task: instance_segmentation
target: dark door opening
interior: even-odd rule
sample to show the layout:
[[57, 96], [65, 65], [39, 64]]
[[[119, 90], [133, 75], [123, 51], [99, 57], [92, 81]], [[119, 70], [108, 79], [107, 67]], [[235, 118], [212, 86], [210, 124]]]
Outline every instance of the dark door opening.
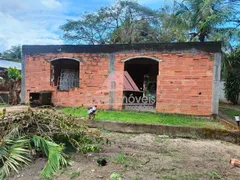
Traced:
[[[124, 71], [127, 71], [130, 76], [136, 85], [139, 89], [139, 91], [124, 90], [123, 95], [124, 95], [123, 106], [124, 109], [129, 109], [130, 106], [134, 109], [141, 110], [141, 107], [144, 106], [142, 110], [146, 110], [146, 106], [150, 106], [151, 108], [155, 109], [156, 105], [156, 98], [157, 82], [157, 78], [159, 70], [158, 62], [154, 60], [146, 58], [136, 58], [125, 62]], [[133, 98], [135, 99], [133, 103]]]

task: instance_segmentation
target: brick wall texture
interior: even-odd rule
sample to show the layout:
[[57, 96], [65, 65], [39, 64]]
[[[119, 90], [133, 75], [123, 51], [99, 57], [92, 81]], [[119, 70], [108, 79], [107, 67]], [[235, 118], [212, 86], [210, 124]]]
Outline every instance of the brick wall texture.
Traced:
[[[26, 55], [25, 60], [25, 83], [26, 91], [25, 102], [29, 102], [29, 92], [52, 91], [52, 102], [58, 106], [87, 106], [91, 105], [94, 98], [100, 96], [102, 97], [101, 102], [97, 107], [108, 109], [109, 107], [108, 102], [110, 97], [109, 92], [105, 86], [104, 83], [109, 74], [110, 58], [110, 54], [104, 54], [60, 53], [54, 54], [46, 54]], [[131, 53], [114, 53], [114, 71], [123, 72], [124, 70], [124, 63], [122, 60], [139, 56], [147, 56], [156, 58], [163, 61], [159, 63], [159, 74], [157, 78], [157, 90], [156, 111], [159, 112], [187, 114], [200, 115], [212, 115], [212, 102], [213, 70], [214, 62], [212, 53], [199, 52], [189, 53], [177, 53], [171, 52], [167, 53], [159, 52]], [[79, 88], [74, 88], [67, 91], [58, 91], [56, 87], [50, 83], [50, 75], [51, 63], [48, 61], [56, 58], [60, 58], [63, 57], [74, 58], [82, 60], [79, 64], [80, 73]], [[114, 92], [114, 102], [123, 96], [122, 87], [117, 87], [118, 91]], [[121, 109], [123, 104], [117, 103], [112, 106], [115, 109]]]

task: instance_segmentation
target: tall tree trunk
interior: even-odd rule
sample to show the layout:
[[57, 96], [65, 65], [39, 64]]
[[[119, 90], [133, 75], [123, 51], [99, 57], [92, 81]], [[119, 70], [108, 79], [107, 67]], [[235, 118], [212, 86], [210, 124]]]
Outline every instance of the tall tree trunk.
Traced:
[[10, 81], [9, 92], [9, 97], [11, 105], [16, 105], [20, 103], [20, 91], [21, 79], [17, 79], [15, 80], [11, 79]]

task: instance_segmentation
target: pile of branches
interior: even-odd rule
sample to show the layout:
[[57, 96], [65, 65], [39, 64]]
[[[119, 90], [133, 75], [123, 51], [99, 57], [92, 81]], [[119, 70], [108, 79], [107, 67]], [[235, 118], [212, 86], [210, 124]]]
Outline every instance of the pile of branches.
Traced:
[[62, 167], [69, 165], [70, 160], [66, 154], [66, 148], [70, 148], [73, 150], [82, 152], [95, 151], [99, 150], [103, 142], [103, 140], [98, 132], [95, 133], [89, 130], [84, 123], [80, 124], [75, 118], [66, 116], [56, 111], [43, 109], [39, 110], [34, 110], [30, 109], [26, 112], [19, 112], [6, 115], [2, 113], [2, 117], [0, 120], [0, 180], [10, 175], [14, 171], [18, 173], [18, 170], [25, 165], [29, 165], [38, 155], [45, 156], [48, 160], [40, 175], [45, 178], [50, 178]]

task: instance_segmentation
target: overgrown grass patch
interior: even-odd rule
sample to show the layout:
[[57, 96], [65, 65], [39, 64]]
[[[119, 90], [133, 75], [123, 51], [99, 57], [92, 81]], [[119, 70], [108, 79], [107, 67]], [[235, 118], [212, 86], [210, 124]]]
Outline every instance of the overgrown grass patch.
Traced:
[[134, 159], [125, 155], [124, 153], [118, 153], [116, 157], [112, 157], [111, 160], [113, 163], [125, 165], [123, 166], [127, 167], [133, 167], [135, 166]]
[[[96, 120], [106, 120], [122, 122], [142, 123], [157, 124], [162, 124], [180, 126], [202, 127], [207, 128], [212, 128], [225, 129], [223, 128], [225, 127], [215, 120], [203, 118], [199, 118], [192, 116], [188, 116], [172, 114], [153, 113], [151, 112], [143, 112], [123, 111], [117, 111], [97, 110]], [[67, 107], [69, 108], [63, 108], [62, 110], [65, 114], [70, 115], [76, 117], [83, 118], [81, 117], [87, 118], [87, 109], [85, 108], [73, 108]]]
[[222, 108], [222, 110], [221, 111], [225, 114], [233, 119], [236, 119], [234, 117], [235, 115], [239, 115], [240, 117], [240, 110], [233, 109], [227, 108]]

